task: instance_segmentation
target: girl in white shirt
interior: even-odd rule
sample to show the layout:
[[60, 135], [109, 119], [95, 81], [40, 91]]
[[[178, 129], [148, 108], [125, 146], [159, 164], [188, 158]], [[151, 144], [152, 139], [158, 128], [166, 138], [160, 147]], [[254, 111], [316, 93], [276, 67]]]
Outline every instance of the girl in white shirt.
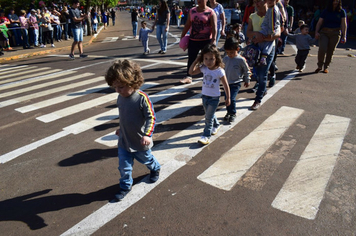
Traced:
[[205, 113], [205, 126], [203, 136], [197, 141], [204, 145], [209, 144], [211, 135], [215, 135], [220, 127], [220, 125], [216, 117], [215, 112], [219, 104], [220, 100], [220, 81], [222, 82], [226, 96], [225, 104], [228, 106], [230, 105], [230, 93], [229, 88], [224, 69], [223, 70], [224, 65], [222, 59], [216, 46], [208, 44], [201, 52], [201, 55], [198, 56], [189, 69], [189, 75], [195, 75], [203, 72], [202, 99], [203, 105]]

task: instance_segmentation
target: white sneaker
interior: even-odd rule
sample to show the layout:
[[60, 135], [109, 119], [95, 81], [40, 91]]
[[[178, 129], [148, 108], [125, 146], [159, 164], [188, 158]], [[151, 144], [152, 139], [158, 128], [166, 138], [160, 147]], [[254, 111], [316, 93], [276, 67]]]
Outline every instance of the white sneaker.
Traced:
[[201, 136], [201, 138], [197, 141], [200, 143], [204, 145], [208, 144], [210, 141], [210, 139], [209, 138], [205, 136]]
[[47, 46], [43, 44], [42, 45], [41, 43], [40, 48], [45, 48]]
[[54, 48], [56, 46], [53, 44], [50, 46]]
[[219, 129], [220, 129], [221, 126], [220, 125], [217, 127], [213, 127], [212, 131], [212, 135], [213, 135], [217, 134]]

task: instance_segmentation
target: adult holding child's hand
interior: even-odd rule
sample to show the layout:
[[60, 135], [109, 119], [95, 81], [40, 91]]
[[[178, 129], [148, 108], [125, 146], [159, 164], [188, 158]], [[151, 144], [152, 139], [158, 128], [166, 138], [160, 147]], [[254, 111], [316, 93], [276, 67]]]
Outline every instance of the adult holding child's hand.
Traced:
[[189, 30], [191, 30], [189, 40], [188, 49], [188, 53], [187, 74], [180, 82], [184, 84], [188, 84], [192, 82], [192, 78], [189, 74], [189, 69], [197, 57], [199, 51], [203, 49], [206, 45], [211, 44], [216, 45], [217, 23], [217, 19], [216, 15], [212, 9], [207, 6], [207, 0], [197, 0], [197, 6], [192, 8], [189, 12], [187, 21], [181, 35], [181, 39], [186, 35]]
[[321, 72], [323, 66], [324, 68], [323, 73], [329, 73], [328, 68], [332, 60], [332, 56], [339, 41], [342, 43], [346, 43], [346, 31], [347, 27], [346, 16], [346, 12], [342, 8], [342, 0], [329, 0], [328, 5], [326, 9], [322, 13], [316, 26], [315, 38], [319, 40], [318, 61], [317, 65], [318, 67], [315, 71], [315, 73]]

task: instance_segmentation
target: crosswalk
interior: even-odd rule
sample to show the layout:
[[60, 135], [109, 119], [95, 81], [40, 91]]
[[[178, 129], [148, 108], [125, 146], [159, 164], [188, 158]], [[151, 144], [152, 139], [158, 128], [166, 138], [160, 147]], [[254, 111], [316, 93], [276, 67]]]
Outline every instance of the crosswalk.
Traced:
[[[36, 110], [40, 110], [44, 113], [34, 119], [47, 124], [64, 118], [70, 123], [60, 131], [6, 153], [0, 153], [0, 163], [4, 164], [56, 140], [64, 138], [70, 134], [77, 135], [95, 127], [113, 120], [119, 118], [117, 107], [90, 117], [84, 117], [79, 121], [71, 122], [70, 117], [91, 108], [114, 103], [117, 98], [117, 93], [108, 92], [103, 76], [97, 76], [93, 73], [82, 73], [77, 70], [64, 70], [23, 65], [0, 65], [0, 110], [9, 107], [21, 115]], [[275, 209], [307, 219], [312, 220], [316, 217], [328, 183], [350, 123], [350, 119], [342, 117], [326, 114], [312, 138], [276, 197], [270, 206]], [[296, 123], [304, 113], [303, 109], [282, 106], [237, 144], [225, 153], [214, 163], [196, 178], [218, 190], [231, 191], [237, 184], [243, 186], [242, 179], [250, 174], [270, 147], [280, 140], [281, 136]], [[162, 172], [159, 181], [155, 184], [147, 186], [144, 180], [137, 184], [123, 201], [115, 203], [109, 203], [70, 228], [62, 235], [88, 235], [93, 233], [143, 197], [176, 171], [185, 166], [192, 158], [205, 149], [196, 142], [202, 131], [204, 124], [204, 120], [198, 120], [195, 124], [186, 129], [182, 130], [153, 148], [154, 154], [162, 165]], [[157, 112], [157, 125], [161, 124], [195, 107], [201, 106], [201, 100], [200, 95], [194, 95], [183, 100], [176, 102]], [[237, 101], [238, 114], [236, 121], [221, 128], [218, 134], [212, 137], [212, 142], [220, 137], [237, 125], [253, 112], [247, 109], [251, 104], [251, 100], [241, 98]], [[200, 83], [202, 79], [197, 79], [192, 84], [175, 86], [151, 95], [151, 99], [154, 104], [179, 94], [184, 94], [190, 87]], [[268, 100], [296, 76], [297, 72], [292, 72], [270, 89], [263, 101]], [[97, 143], [102, 144], [103, 148], [116, 146], [118, 138], [112, 131], [103, 136], [92, 140]], [[158, 67], [164, 64], [181, 66], [186, 64], [173, 61], [149, 60], [137, 58], [137, 63], [144, 62], [148, 64], [141, 68]], [[100, 96], [72, 105], [65, 105], [70, 101], [99, 92]], [[45, 109], [58, 104], [62, 104], [64, 108], [47, 113]], [[143, 85], [142, 90], [160, 85], [154, 82], [148, 82]], [[250, 182], [250, 187], [260, 181], [263, 177], [256, 176]], [[225, 115], [226, 109], [217, 110], [217, 115], [220, 119]], [[278, 167], [281, 160], [269, 160], [275, 162]], [[268, 184], [268, 177], [265, 177], [263, 185]], [[19, 89], [13, 90], [19, 85], [26, 85]], [[256, 191], [262, 191], [262, 188], [252, 188]], [[43, 98], [39, 101], [31, 102], [35, 99]], [[22, 102], [31, 103], [23, 106]]]

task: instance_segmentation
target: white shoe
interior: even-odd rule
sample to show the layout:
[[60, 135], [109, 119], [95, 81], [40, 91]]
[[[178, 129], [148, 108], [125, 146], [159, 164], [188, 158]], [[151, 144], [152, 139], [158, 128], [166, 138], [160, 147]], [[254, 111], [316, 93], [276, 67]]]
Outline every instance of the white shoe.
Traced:
[[50, 46], [54, 48], [56, 46], [53, 44]]
[[213, 135], [217, 134], [219, 129], [220, 129], [221, 126], [220, 125], [217, 127], [213, 127], [212, 131], [212, 135]]
[[41, 43], [40, 48], [45, 48], [47, 46], [42, 44]]
[[150, 53], [150, 49], [148, 48], [146, 52], [147, 52], [148, 55]]
[[210, 141], [210, 139], [209, 138], [205, 136], [201, 136], [201, 138], [197, 141], [200, 143], [204, 145], [208, 144]]

